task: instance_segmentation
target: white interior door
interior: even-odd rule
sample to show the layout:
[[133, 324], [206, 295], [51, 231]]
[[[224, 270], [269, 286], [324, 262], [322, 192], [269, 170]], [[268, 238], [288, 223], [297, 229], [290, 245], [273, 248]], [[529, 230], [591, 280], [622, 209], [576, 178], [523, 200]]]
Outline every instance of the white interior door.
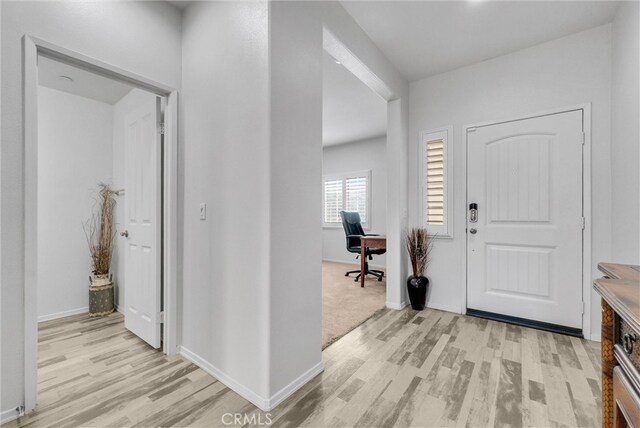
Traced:
[[125, 144], [126, 161], [125, 210], [126, 247], [125, 266], [125, 327], [155, 348], [161, 347], [161, 238], [161, 172], [160, 97], [150, 98], [136, 110], [129, 114], [126, 119]]
[[467, 215], [467, 308], [574, 328], [582, 329], [582, 235], [583, 229], [582, 196], [582, 161], [583, 139], [582, 110], [480, 127], [468, 132], [468, 204], [476, 203], [478, 207], [478, 220], [473, 223]]

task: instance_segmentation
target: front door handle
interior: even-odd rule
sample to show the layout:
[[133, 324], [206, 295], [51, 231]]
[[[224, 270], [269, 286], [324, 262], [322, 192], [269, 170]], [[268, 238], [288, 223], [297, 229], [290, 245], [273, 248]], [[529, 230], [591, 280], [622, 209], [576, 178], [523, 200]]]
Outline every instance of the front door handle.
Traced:
[[478, 231], [474, 228], [472, 228], [468, 231], [472, 234], [476, 234], [477, 232]]

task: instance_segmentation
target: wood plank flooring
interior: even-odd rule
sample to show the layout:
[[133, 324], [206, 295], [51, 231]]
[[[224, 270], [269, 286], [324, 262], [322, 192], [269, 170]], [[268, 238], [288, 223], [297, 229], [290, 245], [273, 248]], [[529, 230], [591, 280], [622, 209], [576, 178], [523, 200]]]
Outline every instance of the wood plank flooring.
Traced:
[[36, 412], [5, 425], [9, 427], [130, 427], [185, 426], [204, 427], [243, 426], [310, 427], [415, 427], [600, 426], [600, 364], [598, 343], [435, 310], [384, 310], [325, 350], [323, 356], [326, 370], [270, 413], [261, 411], [192, 364], [179, 357], [167, 358], [124, 329], [122, 315], [118, 314], [96, 320], [83, 315], [42, 323], [39, 330], [39, 396]]

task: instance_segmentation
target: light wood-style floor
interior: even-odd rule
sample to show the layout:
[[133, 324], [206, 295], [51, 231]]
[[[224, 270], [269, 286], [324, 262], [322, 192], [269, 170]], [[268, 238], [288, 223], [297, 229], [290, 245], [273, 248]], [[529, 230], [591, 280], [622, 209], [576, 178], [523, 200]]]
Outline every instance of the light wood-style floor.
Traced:
[[261, 411], [192, 364], [178, 357], [168, 358], [149, 347], [124, 329], [122, 316], [118, 313], [102, 319], [92, 319], [82, 315], [40, 324], [39, 337], [39, 403], [35, 413], [8, 424], [9, 427], [79, 427], [234, 426], [233, 413], [241, 413], [238, 426], [264, 426], [269, 422], [276, 427], [392, 427], [462, 426], [473, 427], [498, 426], [600, 426], [599, 344], [593, 342], [434, 310], [416, 311], [406, 309], [402, 311], [384, 310], [322, 352], [326, 370], [269, 414]]

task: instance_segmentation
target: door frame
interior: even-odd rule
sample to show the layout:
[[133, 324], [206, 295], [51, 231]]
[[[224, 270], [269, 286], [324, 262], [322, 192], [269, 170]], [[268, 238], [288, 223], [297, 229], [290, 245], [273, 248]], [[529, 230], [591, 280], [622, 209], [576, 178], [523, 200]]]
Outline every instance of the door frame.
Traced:
[[[592, 310], [591, 306], [592, 300], [591, 250], [592, 234], [591, 177], [591, 140], [592, 136], [591, 121], [591, 103], [584, 103], [561, 108], [550, 109], [529, 114], [525, 114], [498, 120], [480, 122], [463, 126], [465, 142], [465, 202], [464, 217], [465, 231], [467, 226], [468, 188], [468, 168], [469, 160], [468, 155], [469, 133], [478, 128], [488, 126], [558, 114], [566, 113], [574, 111], [582, 111], [582, 120], [584, 139], [582, 158], [582, 210], [585, 221], [582, 237], [582, 295], [583, 303], [582, 326], [583, 336], [588, 339], [593, 339], [595, 336], [592, 331], [591, 318]], [[464, 255], [465, 267], [461, 293], [462, 297], [461, 313], [467, 313], [468, 267], [467, 259], [468, 243], [468, 236], [465, 232], [465, 248]]]
[[178, 312], [177, 308], [178, 288], [177, 274], [178, 262], [178, 118], [178, 92], [175, 88], [125, 70], [118, 67], [27, 34], [23, 37], [24, 155], [24, 230], [24, 363], [25, 413], [35, 409], [37, 394], [37, 221], [38, 131], [38, 72], [37, 57], [41, 54], [153, 93], [166, 98], [163, 171], [163, 203], [162, 210], [164, 219], [163, 230], [163, 271], [164, 315], [163, 352], [170, 356], [178, 353]]

